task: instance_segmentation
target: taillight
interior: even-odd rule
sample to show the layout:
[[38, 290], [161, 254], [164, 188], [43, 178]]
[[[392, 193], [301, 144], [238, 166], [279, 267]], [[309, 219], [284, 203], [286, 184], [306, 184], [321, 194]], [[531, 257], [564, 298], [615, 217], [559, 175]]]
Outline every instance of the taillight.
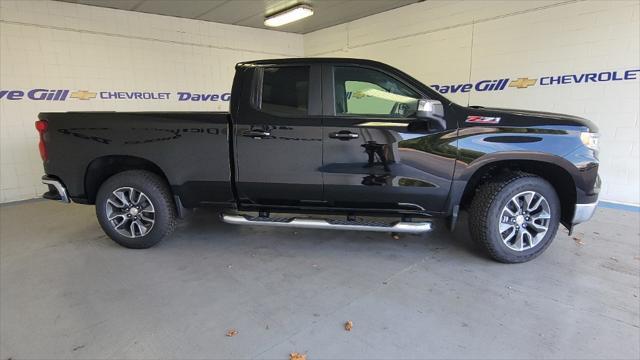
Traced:
[[47, 121], [43, 120], [39, 120], [35, 122], [35, 126], [39, 134], [39, 149], [40, 155], [43, 161], [46, 161], [48, 158], [48, 156], [44, 139], [44, 135], [48, 129], [48, 125]]

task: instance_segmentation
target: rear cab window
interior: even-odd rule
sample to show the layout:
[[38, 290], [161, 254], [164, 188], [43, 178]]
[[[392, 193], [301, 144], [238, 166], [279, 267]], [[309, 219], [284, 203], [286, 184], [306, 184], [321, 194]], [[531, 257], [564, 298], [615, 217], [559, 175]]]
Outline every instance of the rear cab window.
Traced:
[[259, 85], [260, 95], [256, 105], [264, 112], [275, 114], [292, 115], [307, 115], [309, 111], [309, 78], [310, 68], [307, 66], [284, 66], [280, 67], [266, 67], [262, 69], [262, 73], [261, 84]]

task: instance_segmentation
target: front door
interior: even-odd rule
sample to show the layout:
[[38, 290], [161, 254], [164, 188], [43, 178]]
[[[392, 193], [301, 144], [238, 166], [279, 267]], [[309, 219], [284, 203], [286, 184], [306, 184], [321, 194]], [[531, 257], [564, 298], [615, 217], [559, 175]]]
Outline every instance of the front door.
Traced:
[[252, 96], [242, 96], [249, 102], [239, 107], [239, 113], [235, 119], [236, 181], [239, 198], [242, 204], [278, 206], [312, 206], [321, 203], [323, 184], [319, 169], [322, 165], [322, 124], [320, 96], [320, 66], [312, 65], [288, 65], [260, 66], [253, 70], [253, 76], [244, 83], [242, 91], [250, 92]]
[[416, 118], [418, 101], [427, 96], [405, 82], [400, 77], [372, 68], [344, 66], [327, 66], [323, 72], [325, 88], [324, 97], [334, 99], [329, 108], [325, 105], [323, 164], [322, 169], [325, 184], [324, 199], [331, 205], [344, 208], [399, 210], [437, 212], [442, 210], [450, 190], [455, 162], [456, 151], [455, 140], [447, 140], [448, 135], [456, 131], [455, 121], [449, 121], [449, 125], [434, 131], [425, 120]]

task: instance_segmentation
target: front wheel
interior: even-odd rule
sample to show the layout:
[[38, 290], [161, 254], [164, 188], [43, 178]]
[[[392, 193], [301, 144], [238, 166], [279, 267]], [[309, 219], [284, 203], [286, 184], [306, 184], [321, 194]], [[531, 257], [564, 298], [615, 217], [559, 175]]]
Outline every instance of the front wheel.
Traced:
[[147, 171], [133, 170], [119, 173], [107, 179], [99, 189], [96, 199], [96, 212], [99, 223], [106, 234], [117, 243], [125, 247], [135, 249], [142, 249], [151, 247], [167, 236], [173, 231], [176, 222], [175, 208], [167, 184], [157, 175]]
[[483, 245], [492, 258], [498, 261], [506, 263], [518, 263], [528, 261], [538, 256], [550, 245], [558, 230], [560, 217], [560, 203], [557, 195], [552, 185], [540, 177], [526, 173], [518, 172], [505, 175], [481, 185], [472, 201], [469, 212], [469, 223], [471, 235], [474, 240]]

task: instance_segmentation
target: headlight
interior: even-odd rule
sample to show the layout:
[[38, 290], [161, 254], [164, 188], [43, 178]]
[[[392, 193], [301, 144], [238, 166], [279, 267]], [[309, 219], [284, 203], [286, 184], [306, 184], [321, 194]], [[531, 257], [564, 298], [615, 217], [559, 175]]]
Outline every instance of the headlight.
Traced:
[[580, 137], [583, 144], [587, 147], [595, 151], [599, 151], [599, 134], [597, 133], [585, 132], [581, 132], [581, 133]]

